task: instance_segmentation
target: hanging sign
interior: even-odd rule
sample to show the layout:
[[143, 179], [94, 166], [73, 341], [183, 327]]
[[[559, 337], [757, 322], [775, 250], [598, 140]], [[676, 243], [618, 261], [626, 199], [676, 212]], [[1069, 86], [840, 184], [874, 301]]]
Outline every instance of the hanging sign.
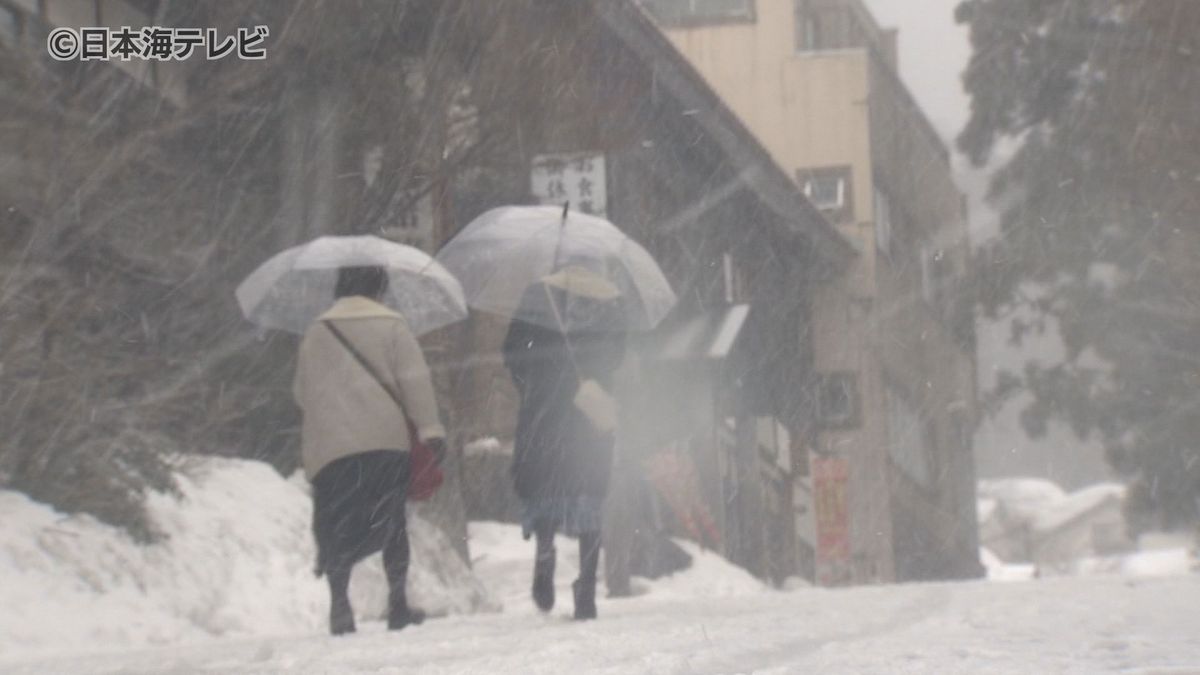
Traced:
[[549, 154], [534, 156], [531, 169], [531, 191], [541, 204], [561, 205], [566, 202], [570, 202], [571, 209], [592, 215], [607, 217], [607, 202], [605, 158], [603, 154], [587, 152], [578, 153]]

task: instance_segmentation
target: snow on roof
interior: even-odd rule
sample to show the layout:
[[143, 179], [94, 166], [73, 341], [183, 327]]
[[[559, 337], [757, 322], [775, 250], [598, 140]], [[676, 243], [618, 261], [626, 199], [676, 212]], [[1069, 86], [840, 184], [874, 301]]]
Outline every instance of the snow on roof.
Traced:
[[1106, 502], [1113, 501], [1119, 504], [1124, 500], [1125, 486], [1112, 483], [1101, 483], [1072, 493], [1050, 507], [1035, 515], [1032, 521], [1033, 530], [1040, 532], [1048, 532], [1059, 528], [1096, 509]]
[[1001, 505], [1005, 512], [1018, 519], [1030, 519], [1064, 499], [1067, 494], [1059, 486], [1049, 480], [1034, 478], [1010, 478], [1008, 479], [987, 480], [979, 482], [978, 495], [981, 499], [993, 499]]
[[1051, 481], [1032, 478], [1017, 478], [981, 481], [978, 490], [978, 516], [981, 523], [1001, 514], [1027, 526], [1035, 532], [1044, 533], [1055, 530], [1112, 500], [1119, 503], [1124, 499], [1125, 486], [1114, 483], [1100, 483], [1069, 494]]

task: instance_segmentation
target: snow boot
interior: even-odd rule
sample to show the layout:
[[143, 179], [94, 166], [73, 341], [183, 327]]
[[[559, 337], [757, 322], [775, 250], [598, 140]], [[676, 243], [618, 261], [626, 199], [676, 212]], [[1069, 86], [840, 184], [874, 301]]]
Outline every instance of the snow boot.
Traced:
[[410, 607], [407, 602], [406, 590], [401, 586], [400, 591], [389, 591], [389, 609], [387, 625], [389, 630], [400, 630], [410, 625], [419, 625], [426, 619], [426, 613], [422, 610]]
[[394, 609], [389, 611], [388, 624], [388, 630], [401, 630], [410, 625], [420, 625], [426, 618], [426, 613], [422, 610], [406, 607], [402, 609]]
[[543, 612], [549, 612], [553, 608], [555, 601], [554, 575], [556, 560], [556, 550], [552, 546], [546, 551], [539, 552], [535, 560], [534, 576], [532, 590], [532, 595], [536, 606]]
[[595, 587], [596, 583], [594, 579], [589, 581], [581, 578], [577, 580], [573, 583], [574, 598], [575, 603], [574, 616], [575, 620], [589, 620], [597, 618], [597, 609], [595, 601]]
[[330, 617], [330, 630], [331, 634], [336, 636], [345, 634], [354, 633], [356, 629], [354, 617], [352, 609], [348, 602], [344, 603], [339, 603], [335, 602], [331, 608]]
[[326, 571], [330, 589], [330, 631], [332, 635], [341, 635], [355, 632], [356, 628], [352, 606], [349, 599], [348, 591], [350, 576], [349, 570], [343, 569]]

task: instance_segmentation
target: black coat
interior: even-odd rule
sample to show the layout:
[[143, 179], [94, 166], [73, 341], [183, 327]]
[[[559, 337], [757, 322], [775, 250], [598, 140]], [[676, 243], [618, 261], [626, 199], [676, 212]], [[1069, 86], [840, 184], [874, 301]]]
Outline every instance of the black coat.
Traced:
[[550, 497], [604, 496], [607, 491], [613, 456], [613, 434], [598, 431], [583, 413], [574, 406], [573, 399], [582, 379], [594, 379], [611, 395], [613, 374], [624, 358], [625, 336], [617, 306], [609, 302], [567, 296], [564, 291], [537, 284], [526, 290], [521, 307], [547, 303], [547, 290], [553, 302], [560, 308], [571, 307], [563, 316], [588, 316], [589, 330], [555, 330], [521, 320], [513, 320], [504, 343], [504, 358], [520, 396], [520, 407], [515, 435], [512, 474], [517, 495], [525, 500]]

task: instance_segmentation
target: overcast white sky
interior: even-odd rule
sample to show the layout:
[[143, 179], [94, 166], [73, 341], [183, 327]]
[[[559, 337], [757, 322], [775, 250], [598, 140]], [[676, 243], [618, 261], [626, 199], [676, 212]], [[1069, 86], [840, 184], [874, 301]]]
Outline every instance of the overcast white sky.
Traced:
[[961, 85], [960, 76], [969, 58], [970, 50], [966, 29], [953, 21], [953, 14], [959, 0], [865, 0], [881, 26], [900, 28], [899, 47], [902, 76], [944, 139], [952, 140], [965, 123], [968, 115], [969, 101]]

